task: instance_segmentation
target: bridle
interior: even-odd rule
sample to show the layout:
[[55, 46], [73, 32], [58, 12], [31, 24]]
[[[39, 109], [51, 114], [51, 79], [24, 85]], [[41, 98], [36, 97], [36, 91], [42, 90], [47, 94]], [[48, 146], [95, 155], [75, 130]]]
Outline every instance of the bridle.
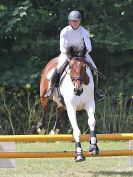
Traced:
[[[85, 73], [86, 71], [86, 66], [84, 58], [80, 57], [73, 57], [69, 63], [70, 71], [70, 76], [72, 81], [74, 85], [74, 91], [77, 96], [80, 96], [83, 91], [82, 85], [84, 81], [84, 74], [87, 74]], [[75, 72], [77, 71], [77, 76], [73, 76], [72, 72], [73, 74], [74, 70], [73, 72], [74, 69], [75, 68]], [[79, 62], [76, 64], [80, 67], [77, 67], [77, 68], [73, 67], [76, 61]], [[77, 82], [78, 81], [80, 82]]]

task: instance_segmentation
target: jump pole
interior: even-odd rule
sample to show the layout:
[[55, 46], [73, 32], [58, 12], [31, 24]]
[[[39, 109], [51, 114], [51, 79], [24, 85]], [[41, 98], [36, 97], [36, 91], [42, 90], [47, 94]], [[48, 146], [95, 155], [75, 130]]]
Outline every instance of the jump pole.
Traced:
[[[0, 142], [8, 142], [12, 141], [17, 142], [34, 142], [38, 141], [40, 142], [44, 141], [48, 142], [61, 141], [70, 141], [70, 142], [74, 141], [73, 135], [69, 134], [61, 134], [57, 135], [1, 135], [0, 138]], [[100, 140], [133, 140], [133, 133], [123, 133], [119, 134], [97, 134], [97, 139]], [[83, 141], [89, 141], [90, 137], [90, 135], [88, 134], [82, 134], [80, 138], [82, 142]]]
[[[0, 158], [66, 158], [73, 157], [74, 159], [75, 155], [75, 152], [73, 151], [67, 151], [69, 152], [63, 151], [65, 152], [3, 152], [1, 153], [0, 151]], [[133, 155], [133, 150], [104, 150], [99, 152], [99, 155], [91, 155], [87, 152], [89, 151], [84, 151], [85, 158], [86, 157], [99, 157], [116, 156], [129, 156]]]
[[[130, 156], [129, 159], [129, 165], [132, 166], [133, 164], [133, 133], [120, 133], [118, 134], [97, 134], [97, 139], [100, 140], [130, 140], [129, 143], [129, 150], [114, 150], [104, 151], [100, 151], [99, 155], [93, 156], [94, 157], [98, 157], [117, 156]], [[59, 134], [61, 135], [1, 135], [0, 137], [0, 141], [1, 143], [6, 142], [34, 142], [38, 141], [42, 142], [44, 141], [48, 142], [63, 141], [68, 141], [73, 142], [74, 140], [73, 135], [63, 134]], [[17, 158], [60, 158], [73, 157], [75, 156], [75, 152], [0, 152], [0, 159]], [[90, 135], [88, 134], [82, 134], [81, 137], [81, 141], [89, 141], [90, 137]], [[87, 157], [93, 157], [86, 151], [85, 150], [84, 155]]]

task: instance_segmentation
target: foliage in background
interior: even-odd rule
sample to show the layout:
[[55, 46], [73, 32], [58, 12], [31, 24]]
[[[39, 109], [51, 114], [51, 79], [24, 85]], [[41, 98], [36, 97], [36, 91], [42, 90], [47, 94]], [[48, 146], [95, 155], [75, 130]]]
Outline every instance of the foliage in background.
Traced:
[[[48, 61], [59, 54], [59, 33], [62, 28], [67, 25], [67, 16], [70, 11], [74, 9], [79, 9], [84, 17], [83, 22], [83, 26], [90, 31], [93, 50], [91, 54], [97, 66], [107, 77], [107, 81], [104, 83], [100, 81], [100, 86], [103, 87], [107, 95], [107, 97], [104, 103], [97, 103], [96, 115], [97, 119], [97, 128], [98, 132], [110, 132], [131, 131], [132, 120], [133, 118], [130, 108], [127, 109], [127, 101], [132, 100], [133, 88], [133, 73], [132, 69], [133, 65], [133, 60], [132, 56], [133, 52], [133, 24], [132, 20], [133, 14], [133, 0], [127, 0], [122, 1], [118, 0], [88, 0], [84, 1], [80, 0], [43, 0], [45, 1], [37, 0], [19, 0], [9, 1], [1, 0], [0, 3], [0, 133], [7, 134], [29, 133], [32, 125], [38, 121], [41, 116], [41, 106], [39, 102], [39, 83], [42, 70]], [[46, 128], [48, 133], [53, 124], [52, 118], [55, 116], [55, 111], [51, 112], [51, 108], [52, 104], [50, 104]], [[87, 132], [87, 120], [83, 121], [78, 118], [83, 132]], [[68, 130], [70, 125], [67, 122], [68, 128]]]

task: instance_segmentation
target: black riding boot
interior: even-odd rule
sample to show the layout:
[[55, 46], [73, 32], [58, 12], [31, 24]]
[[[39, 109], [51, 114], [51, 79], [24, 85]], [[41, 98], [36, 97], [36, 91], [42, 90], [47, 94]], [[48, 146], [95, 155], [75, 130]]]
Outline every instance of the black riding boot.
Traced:
[[98, 75], [96, 75], [98, 74], [94, 75], [94, 86], [95, 100], [97, 101], [101, 101], [105, 99], [104, 96], [104, 94], [102, 90], [100, 89], [98, 89]]
[[57, 72], [57, 70], [56, 68], [51, 78], [50, 88], [49, 88], [45, 94], [45, 97], [52, 97], [53, 95], [54, 89], [58, 81], [59, 81], [60, 73]]

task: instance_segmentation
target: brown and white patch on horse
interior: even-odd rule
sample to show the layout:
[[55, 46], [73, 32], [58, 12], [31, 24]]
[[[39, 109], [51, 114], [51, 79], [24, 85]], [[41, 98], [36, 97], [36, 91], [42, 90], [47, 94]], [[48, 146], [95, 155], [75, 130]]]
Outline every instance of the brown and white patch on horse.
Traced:
[[57, 66], [58, 61], [58, 57], [55, 58], [48, 62], [48, 63], [45, 67], [41, 76], [40, 87], [40, 98], [41, 96], [42, 98], [48, 89], [48, 84], [49, 86], [48, 82], [49, 83], [47, 76], [49, 72]]
[[[48, 63], [45, 67], [42, 74], [40, 84], [40, 93], [41, 103], [44, 109], [48, 108], [47, 107], [49, 98], [45, 97], [44, 96], [49, 87], [49, 84], [50, 80], [55, 68], [56, 68], [58, 61], [58, 57], [57, 57], [53, 59], [49, 62]], [[66, 109], [61, 98], [60, 93], [57, 87], [55, 90], [54, 96], [53, 94], [53, 98], [50, 98], [57, 103], [57, 108], [58, 110], [62, 111]], [[61, 73], [61, 74], [63, 73], [68, 64], [68, 62], [66, 65], [66, 62], [63, 68], [62, 66]]]

